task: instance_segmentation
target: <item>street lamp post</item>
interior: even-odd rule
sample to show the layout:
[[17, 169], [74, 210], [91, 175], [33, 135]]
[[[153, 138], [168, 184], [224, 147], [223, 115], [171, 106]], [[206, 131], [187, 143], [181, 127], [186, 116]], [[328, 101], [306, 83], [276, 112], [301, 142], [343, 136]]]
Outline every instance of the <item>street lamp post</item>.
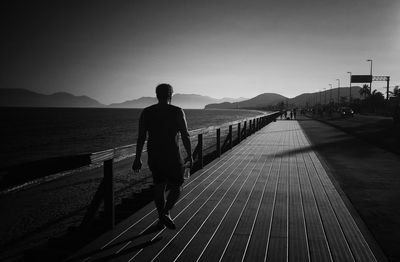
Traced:
[[321, 96], [322, 94], [320, 89], [319, 92], [320, 101], [319, 102], [321, 103], [319, 103], [321, 107], [322, 103]]
[[313, 93], [315, 94], [315, 106], [317, 106], [317, 102], [318, 94], [317, 93]]
[[370, 93], [372, 93], [372, 72], [373, 60], [371, 59], [367, 59], [367, 62], [370, 62], [370, 74], [371, 78], [370, 87]]
[[349, 90], [349, 104], [351, 104], [352, 100], [352, 91], [351, 93], [352, 89], [351, 91], [352, 86], [351, 88], [351, 82], [352, 72], [346, 72], [350, 75]]
[[340, 79], [336, 79], [338, 82], [338, 106], [340, 106]]
[[324, 105], [326, 105], [326, 88], [324, 88]]

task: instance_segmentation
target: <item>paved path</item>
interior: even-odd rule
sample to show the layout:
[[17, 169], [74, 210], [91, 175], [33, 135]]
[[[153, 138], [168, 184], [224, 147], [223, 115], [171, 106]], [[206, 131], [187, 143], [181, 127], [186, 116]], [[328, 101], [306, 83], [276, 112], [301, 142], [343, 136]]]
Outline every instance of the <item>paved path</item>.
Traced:
[[172, 212], [179, 229], [158, 231], [155, 227], [157, 217], [153, 204], [150, 204], [75, 255], [73, 260], [84, 261], [266, 261], [377, 261], [368, 244], [314, 152], [310, 149], [310, 145], [297, 121], [276, 121], [245, 140], [231, 151], [196, 173], [185, 183], [182, 197]]

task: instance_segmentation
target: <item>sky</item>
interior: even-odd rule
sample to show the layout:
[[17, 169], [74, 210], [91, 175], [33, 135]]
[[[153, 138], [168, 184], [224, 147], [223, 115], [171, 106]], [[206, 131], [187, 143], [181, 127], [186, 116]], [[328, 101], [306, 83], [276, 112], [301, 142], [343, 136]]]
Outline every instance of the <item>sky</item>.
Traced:
[[[154, 96], [155, 86], [160, 83], [170, 83], [174, 88], [175, 93], [199, 94], [217, 98], [228, 97], [253, 97], [262, 93], [276, 93], [293, 98], [299, 94], [329, 89], [329, 83], [336, 87], [340, 78], [341, 86], [349, 86], [349, 70], [354, 74], [369, 74], [370, 64], [366, 59], [373, 59], [373, 75], [390, 75], [392, 86], [400, 84], [400, 0], [308, 0], [250, 1], [222, 0], [204, 1], [194, 0], [175, 1], [129, 0], [123, 1], [4, 1], [0, 4], [2, 21], [0, 51], [0, 88], [23, 88], [42, 93], [67, 92], [77, 95], [86, 95], [106, 104], [125, 101], [144, 96]], [[375, 82], [372, 86], [382, 92], [385, 82]]]

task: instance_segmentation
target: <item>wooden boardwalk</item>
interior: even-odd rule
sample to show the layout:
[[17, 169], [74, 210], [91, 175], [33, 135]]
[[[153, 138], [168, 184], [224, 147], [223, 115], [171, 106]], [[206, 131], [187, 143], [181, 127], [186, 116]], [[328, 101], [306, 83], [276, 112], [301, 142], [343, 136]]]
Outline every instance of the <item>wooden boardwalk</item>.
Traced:
[[153, 202], [117, 226], [115, 230], [107, 233], [74, 255], [72, 261], [320, 261], [377, 261], [368, 244], [314, 152], [310, 149], [310, 145], [297, 121], [278, 121], [268, 125], [224, 155], [193, 175], [185, 184], [181, 198], [171, 213], [177, 225], [177, 230], [164, 229], [160, 231], [156, 229], [157, 215]]

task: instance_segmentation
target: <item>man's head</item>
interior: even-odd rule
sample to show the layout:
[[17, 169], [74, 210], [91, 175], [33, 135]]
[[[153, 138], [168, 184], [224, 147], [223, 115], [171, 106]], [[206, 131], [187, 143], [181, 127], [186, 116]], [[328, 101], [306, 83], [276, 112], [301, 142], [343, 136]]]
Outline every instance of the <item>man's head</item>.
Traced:
[[164, 84], [159, 84], [156, 88], [156, 95], [159, 101], [162, 102], [170, 102], [172, 97], [173, 91], [173, 89], [171, 85], [163, 83]]

